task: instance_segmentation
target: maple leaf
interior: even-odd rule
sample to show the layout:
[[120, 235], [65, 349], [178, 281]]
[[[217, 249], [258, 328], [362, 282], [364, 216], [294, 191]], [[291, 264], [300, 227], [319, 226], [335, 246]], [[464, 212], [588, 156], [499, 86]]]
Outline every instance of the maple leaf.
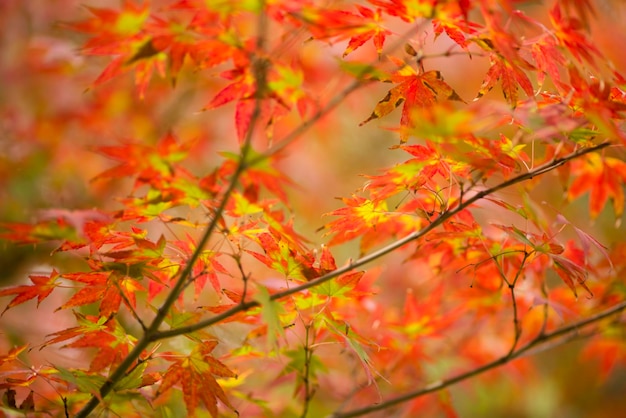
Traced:
[[[133, 309], [136, 299], [134, 293], [144, 289], [137, 280], [126, 275], [129, 274], [135, 274], [140, 275], [139, 271], [133, 272], [129, 270], [131, 266], [121, 263], [104, 263], [99, 265], [94, 264], [100, 271], [73, 273], [69, 273], [63, 274], [63, 277], [69, 280], [86, 284], [79, 290], [66, 302], [57, 310], [65, 309], [92, 304], [93, 303], [99, 303], [99, 311], [101, 316], [108, 317], [116, 313], [119, 309], [122, 302], [126, 304], [130, 303], [129, 308]], [[140, 265], [138, 268], [142, 270], [144, 266]]]
[[[287, 95], [289, 99], [297, 102], [304, 97], [301, 88], [301, 72], [288, 66], [273, 62], [266, 58], [251, 59], [255, 55], [253, 43], [248, 42], [245, 49], [236, 51], [232, 57], [234, 68], [220, 73], [221, 77], [232, 82], [218, 92], [202, 110], [204, 111], [214, 109], [236, 100], [235, 115], [235, 127], [240, 145], [244, 141], [249, 130], [253, 115], [258, 102], [260, 119], [268, 129], [287, 111], [292, 107], [283, 99], [283, 95]], [[267, 99], [258, 101], [254, 99]]]
[[362, 271], [358, 272], [354, 272], [345, 274], [338, 277], [312, 289], [312, 292], [327, 296], [334, 298], [340, 298], [344, 299], [347, 298], [351, 291], [355, 288], [365, 272]]
[[49, 276], [37, 275], [30, 275], [29, 278], [34, 285], [25, 285], [17, 286], [0, 290], [0, 296], [15, 295], [15, 296], [2, 312], [3, 315], [8, 309], [21, 304], [33, 298], [37, 297], [37, 307], [46, 298], [47, 298], [54, 289], [61, 283], [56, 282], [60, 275], [56, 270], [53, 270]]
[[583, 29], [583, 25], [578, 19], [571, 17], [565, 17], [561, 12], [559, 2], [556, 2], [550, 13], [550, 20], [555, 29], [554, 33], [561, 45], [568, 49], [580, 63], [583, 59], [593, 66], [596, 66], [595, 60], [592, 54], [601, 57], [601, 53], [594, 44], [590, 42], [581, 30]]
[[462, 308], [460, 307], [443, 315], [439, 315], [443, 298], [444, 286], [438, 285], [430, 295], [428, 301], [419, 299], [411, 288], [407, 289], [401, 319], [396, 323], [390, 324], [390, 328], [401, 330], [402, 333], [411, 340], [428, 337], [440, 337], [445, 335], [445, 330], [448, 329], [461, 314]]
[[374, 348], [379, 349], [379, 346], [363, 337], [357, 330], [344, 320], [335, 318], [330, 310], [326, 310], [320, 316], [321, 324], [332, 333], [332, 336], [337, 340], [358, 359], [367, 378], [368, 383], [375, 383], [374, 375], [376, 372], [372, 365], [372, 362], [365, 348]]
[[[618, 125], [618, 121], [622, 120], [626, 111], [626, 91], [610, 83], [592, 76], [583, 77], [574, 66], [569, 66], [570, 85], [559, 85], [560, 89], [566, 91], [570, 96], [568, 104], [576, 111], [575, 115], [588, 120], [605, 135], [626, 143], [626, 134]], [[619, 82], [622, 77], [617, 74], [615, 79]]]
[[24, 344], [26, 345], [16, 346], [10, 349], [8, 353], [4, 354], [0, 354], [0, 366], [4, 366], [6, 364], [16, 361], [21, 353], [28, 348], [28, 344]]
[[25, 244], [54, 241], [60, 240], [64, 245], [73, 246], [73, 248], [79, 248], [85, 245], [84, 240], [79, 236], [79, 232], [63, 217], [55, 219], [42, 220], [32, 224], [22, 223], [6, 223], [0, 224], [0, 227], [7, 231], [0, 233], [0, 237], [12, 240], [21, 244]]
[[105, 370], [118, 364], [127, 356], [135, 341], [133, 337], [127, 334], [115, 319], [104, 317], [87, 316], [74, 312], [74, 314], [79, 324], [78, 326], [59, 331], [48, 335], [49, 338], [44, 343], [41, 348], [69, 340], [73, 340], [64, 345], [65, 348], [96, 348], [97, 352], [92, 356], [89, 371], [94, 372]]
[[589, 267], [585, 258], [585, 252], [574, 245], [573, 241], [569, 241], [561, 255], [551, 255], [554, 269], [559, 276], [570, 289], [576, 298], [577, 297], [576, 284], [586, 290], [590, 298], [593, 297], [593, 293], [585, 283], [589, 275]]
[[92, 7], [86, 7], [94, 17], [81, 22], [69, 24], [68, 26], [79, 31], [89, 33], [100, 34], [101, 37], [91, 43], [98, 44], [101, 42], [110, 42], [111, 38], [117, 39], [121, 37], [137, 33], [141, 28], [143, 24], [149, 16], [149, 4], [137, 5], [132, 1], [124, 0], [122, 6], [122, 10], [109, 9]]
[[541, 235], [523, 231], [514, 226], [507, 226], [494, 224], [492, 225], [505, 231], [517, 241], [524, 245], [524, 251], [526, 252], [527, 248], [531, 248], [539, 254], [547, 256], [552, 263], [554, 270], [573, 293], [576, 298], [577, 296], [576, 284], [580, 285], [588, 292], [590, 297], [594, 295], [585, 283], [589, 273], [589, 268], [586, 258], [586, 252], [576, 247], [572, 240], [568, 241], [565, 247], [555, 241], [553, 237], [549, 237], [544, 231]]
[[598, 155], [597, 153], [591, 153], [572, 162], [571, 171], [575, 177], [568, 189], [568, 199], [571, 200], [575, 199], [588, 191], [590, 192], [589, 202], [590, 214], [592, 218], [596, 218], [602, 210], [610, 198], [612, 202], [616, 218], [620, 218], [624, 210], [624, 192], [623, 185], [626, 180], [626, 162], [615, 158]]
[[537, 234], [525, 231], [522, 230], [514, 226], [507, 226], [496, 224], [491, 225], [504, 231], [512, 237], [518, 242], [537, 252], [551, 256], [563, 253], [564, 249], [563, 246], [554, 241], [554, 239], [548, 236], [545, 232], [542, 234]]
[[193, 141], [179, 144], [176, 137], [172, 132], [167, 132], [154, 147], [137, 143], [127, 143], [120, 146], [98, 146], [94, 150], [120, 163], [96, 176], [92, 181], [109, 178], [117, 178], [133, 176], [137, 176], [135, 187], [147, 184], [160, 185], [163, 180], [169, 180], [175, 178], [174, 165], [185, 158], [193, 145]]
[[[463, 138], [465, 143], [472, 146], [474, 150], [470, 152], [466, 153], [464, 157], [458, 158], [459, 160], [466, 159], [468, 163], [475, 169], [480, 170], [485, 175], [491, 175], [496, 171], [502, 172], [505, 176], [509, 176], [519, 165], [519, 161], [529, 161], [530, 159], [523, 150], [527, 144], [515, 144], [508, 138], [501, 133], [498, 140], [496, 140], [468, 135]], [[458, 172], [461, 170], [454, 170]]]
[[[404, 103], [400, 123], [402, 127], [411, 128], [416, 122], [413, 117], [411, 111], [417, 107], [427, 107], [436, 103], [439, 97], [449, 100], [454, 100], [463, 101], [454, 90], [454, 89], [444, 82], [440, 72], [438, 71], [429, 71], [419, 75], [413, 68], [405, 65], [391, 77], [391, 81], [399, 84], [392, 88], [383, 99], [379, 101], [369, 118], [358, 124], [361, 126], [370, 121], [385, 116]], [[406, 142], [408, 135], [405, 130], [401, 134], [401, 141]]]
[[372, 39], [377, 52], [379, 56], [381, 55], [383, 46], [385, 41], [385, 38], [391, 34], [391, 32], [380, 25], [382, 16], [379, 8], [375, 11], [363, 6], [357, 5], [356, 6], [359, 12], [364, 18], [371, 21], [363, 30], [363, 33], [353, 36], [350, 40], [343, 54], [344, 57], [359, 48], [369, 40]]
[[530, 98], [534, 97], [533, 87], [527, 75], [516, 65], [511, 63], [495, 54], [490, 54], [491, 65], [479, 90], [476, 99], [480, 98], [490, 91], [499, 80], [501, 85], [502, 91], [505, 98], [512, 107], [516, 107], [518, 103], [518, 85], [526, 94]]
[[277, 336], [284, 336], [285, 330], [281, 317], [286, 313], [285, 306], [275, 300], [271, 300], [271, 295], [267, 287], [259, 286], [255, 299], [260, 303], [260, 315], [264, 323], [261, 328], [254, 331], [256, 333], [260, 335], [263, 333], [267, 335], [266, 342], [268, 350], [277, 350]]
[[287, 241], [273, 235], [267, 232], [263, 232], [256, 237], [257, 241], [264, 250], [265, 255], [253, 251], [247, 250], [246, 251], [271, 269], [282, 274], [286, 277], [296, 280], [310, 280], [316, 276], [315, 271], [312, 267], [315, 258], [308, 254], [302, 254]]
[[399, 148], [415, 157], [394, 166], [384, 171], [384, 174], [377, 176], [367, 176], [370, 181], [367, 187], [374, 199], [385, 199], [399, 192], [408, 190], [413, 192], [418, 190], [429, 183], [439, 174], [447, 176], [450, 171], [450, 168], [441, 154], [435, 148], [432, 143], [428, 142], [424, 145], [402, 145]]
[[435, 38], [436, 40], [444, 31], [450, 39], [465, 50], [468, 50], [468, 42], [465, 35], [476, 35], [476, 29], [481, 25], [468, 21], [467, 16], [467, 9], [469, 5], [467, 0], [462, 0], [457, 2], [448, 2], [438, 3], [436, 13], [432, 21]]
[[[400, 18], [406, 22], [413, 22], [419, 19], [428, 19], [437, 17], [437, 11], [441, 3], [444, 3], [436, 0], [417, 0], [408, 2], [403, 0], [369, 0], [370, 3], [379, 7], [387, 14], [391, 16], [395, 16]], [[457, 2], [465, 15], [466, 15], [468, 4], [468, 0], [461, 0]]]
[[84, 21], [66, 25], [72, 29], [94, 35], [83, 47], [83, 53], [94, 55], [107, 55], [115, 57], [91, 85], [95, 87], [116, 77], [135, 67], [136, 86], [140, 97], [143, 98], [148, 83], [155, 69], [164, 77], [165, 57], [155, 46], [150, 35], [145, 31], [145, 23], [150, 14], [150, 8], [148, 4], [136, 5], [131, 1], [124, 1], [121, 10], [87, 7], [94, 17]]
[[562, 53], [557, 47], [554, 37], [547, 35], [545, 35], [531, 45], [531, 52], [537, 67], [540, 70], [537, 75], [538, 88], [541, 89], [542, 86], [545, 79], [545, 74], [548, 74], [552, 79], [554, 83], [558, 85], [561, 81], [560, 70], [566, 65], [566, 60]]
[[169, 391], [173, 386], [178, 385], [182, 386], [183, 397], [187, 410], [188, 416], [194, 416], [196, 410], [202, 402], [213, 418], [218, 418], [217, 400], [234, 411], [234, 409], [224, 391], [217, 381], [216, 377], [228, 378], [238, 376], [225, 365], [210, 354], [217, 345], [217, 341], [206, 341], [197, 345], [187, 357], [174, 353], [164, 353], [160, 356], [173, 363], [164, 374], [156, 396], [160, 396]]
[[203, 6], [196, 5], [189, 8], [193, 15], [187, 25], [181, 24], [178, 20], [153, 17], [152, 21], [147, 24], [145, 30], [153, 36], [150, 41], [154, 49], [167, 54], [169, 63], [170, 77], [174, 85], [186, 58], [190, 58], [197, 68], [208, 69], [220, 64], [230, 59], [236, 50], [236, 46], [220, 38], [220, 30], [226, 22], [222, 17], [220, 13]]
[[359, 14], [343, 10], [339, 10], [327, 8], [307, 8], [294, 16], [304, 23], [312, 35], [316, 39], [329, 39], [336, 40], [350, 39], [348, 45], [343, 54], [344, 57], [358, 48], [372, 38], [376, 49], [380, 53], [386, 36], [390, 34], [389, 30], [384, 29], [381, 25], [382, 16], [380, 10], [373, 11], [372, 9], [360, 5], [356, 5]]
[[341, 198], [347, 207], [338, 209], [329, 213], [329, 215], [342, 217], [326, 225], [330, 231], [336, 233], [329, 243], [329, 245], [335, 245], [352, 239], [361, 235], [380, 224], [384, 223], [389, 218], [389, 212], [386, 202], [382, 200], [374, 201], [358, 196], [353, 196], [350, 198]]
[[[228, 271], [218, 260], [220, 253], [208, 250], [202, 250], [192, 269], [192, 275], [194, 283], [194, 295], [197, 298], [205, 288], [208, 279], [215, 292], [220, 293], [222, 288], [217, 273], [229, 275]], [[189, 259], [195, 251], [197, 251], [195, 240], [188, 234], [185, 240], [180, 240], [172, 241], [171, 244], [181, 251], [185, 258]], [[179, 267], [184, 268], [184, 263]]]
[[421, 227], [423, 219], [408, 211], [396, 212], [390, 211], [385, 200], [373, 200], [354, 195], [350, 198], [341, 198], [346, 206], [326, 214], [340, 217], [324, 226], [328, 231], [326, 235], [333, 235], [328, 244], [330, 246], [340, 244], [361, 236], [360, 250], [364, 252], [389, 238], [403, 236]]

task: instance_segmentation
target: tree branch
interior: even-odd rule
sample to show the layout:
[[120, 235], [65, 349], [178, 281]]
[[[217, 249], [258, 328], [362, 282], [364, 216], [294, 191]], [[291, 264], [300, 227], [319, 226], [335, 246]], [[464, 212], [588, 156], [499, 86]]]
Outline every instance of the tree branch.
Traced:
[[[158, 310], [156, 315], [142, 337], [131, 351], [110, 375], [99, 391], [99, 396], [94, 395], [77, 414], [76, 418], [85, 418], [92, 412], [99, 403], [125, 375], [147, 346], [155, 340], [154, 336], [165, 319], [170, 309], [179, 297], [192, 273], [194, 265], [200, 256], [203, 249], [218, 226], [219, 221], [225, 209], [231, 195], [238, 183], [240, 176], [249, 166], [248, 156], [250, 152], [252, 139], [261, 111], [262, 97], [267, 88], [267, 66], [264, 62], [263, 58], [253, 57], [254, 73], [256, 81], [256, 92], [253, 112], [248, 130], [241, 148], [240, 159], [220, 202], [209, 224], [197, 244], [197, 248], [191, 255], [166, 299]], [[259, 12], [259, 35], [257, 39], [257, 54], [263, 50], [267, 24], [267, 15]]]
[[422, 388], [388, 400], [379, 404], [342, 413], [336, 412], [328, 418], [344, 418], [355, 417], [382, 410], [398, 404], [412, 400], [430, 393], [433, 393], [480, 374], [503, 365], [521, 356], [533, 348], [564, 335], [577, 331], [579, 329], [595, 323], [610, 316], [615, 315], [626, 309], [626, 300], [597, 314], [546, 334], [541, 334], [536, 338], [522, 347], [498, 359], [479, 367], [445, 380], [436, 382]]
[[[426, 227], [392, 243], [349, 264], [310, 281], [286, 290], [273, 294], [270, 300], [278, 300], [322, 284], [332, 279], [378, 259], [413, 241], [422, 237], [458, 213], [466, 209], [476, 202], [500, 190], [533, 178], [539, 175], [544, 174], [561, 166], [566, 163], [583, 155], [608, 147], [611, 144], [607, 142], [574, 152], [564, 157], [557, 158], [532, 170], [514, 177], [504, 182], [479, 192], [470, 198], [460, 203], [457, 207], [442, 214]], [[220, 314], [197, 323], [153, 334], [153, 341], [193, 332], [218, 323], [238, 313], [259, 305], [258, 301], [249, 301], [238, 305]]]

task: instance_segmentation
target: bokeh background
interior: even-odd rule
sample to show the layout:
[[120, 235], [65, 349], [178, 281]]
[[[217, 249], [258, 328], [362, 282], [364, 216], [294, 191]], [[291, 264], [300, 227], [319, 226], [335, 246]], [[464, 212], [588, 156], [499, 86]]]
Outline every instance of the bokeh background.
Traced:
[[[94, 151], [94, 147], [130, 141], [154, 145], [170, 129], [180, 138], [201, 138], [188, 160], [189, 170], [201, 176], [219, 163], [218, 151], [236, 150], [232, 104], [207, 113], [200, 111], [224, 83], [217, 74], [226, 67], [197, 72], [183, 70], [174, 89], [167, 79], [154, 77], [143, 100], [138, 97], [129, 73], [95, 88], [89, 87], [108, 62], [106, 57], [86, 57], [79, 52], [85, 36], [69, 29], [66, 24], [90, 16], [84, 5], [118, 8], [119, 1], [31, 0], [1, 0], [0, 9], [0, 222], [29, 222], [39, 211], [55, 208], [70, 210], [120, 207], [116, 199], [130, 192], [129, 181], [91, 181], [113, 163]], [[388, 129], [399, 121], [399, 112], [359, 128], [358, 123], [368, 117], [375, 103], [383, 97], [388, 87], [376, 85], [347, 97], [343, 104], [285, 150], [280, 165], [297, 186], [288, 189], [297, 231], [311, 240], [312, 248], [328, 241], [320, 229], [329, 219], [321, 216], [341, 206], [338, 197], [348, 196], [366, 183], [363, 175], [377, 175], [380, 169], [402, 161], [406, 155], [389, 149], [398, 143], [397, 135]], [[524, 371], [523, 359], [517, 365], [493, 371], [452, 388], [449, 393], [460, 417], [617, 417], [626, 411], [626, 368], [618, 364], [608, 375], [598, 375], [599, 358], [585, 355], [582, 343], [576, 342], [535, 354], [532, 361], [539, 365], [532, 372]], [[0, 318], [0, 354], [21, 341], [43, 341], [45, 335], [71, 325], [71, 312], [52, 312], [64, 295], [57, 293], [35, 310], [33, 302], [13, 309]], [[276, 49], [276, 53], [295, 55], [309, 71], [304, 76], [323, 101], [331, 98], [348, 79], [336, 69], [346, 41], [326, 46], [297, 37], [289, 44]], [[592, 0], [596, 17], [589, 28], [594, 43], [622, 74], [626, 74], [626, 3], [619, 0]], [[50, 258], [51, 247], [18, 246], [0, 240], [0, 287], [26, 282], [27, 274], [71, 267], [77, 260], [61, 255]], [[472, 100], [489, 65], [486, 58], [455, 56], [426, 61], [427, 69], [440, 69], [448, 83], [466, 100]], [[404, 255], [395, 253], [371, 268], [381, 273], [375, 285], [379, 303], [395, 306], [402, 304], [408, 287], [419, 289], [420, 280], [410, 268], [396, 267]], [[624, 241], [625, 231], [608, 206], [596, 221], [577, 225], [609, 247]], [[75, 353], [51, 348], [30, 353], [31, 362], [60, 362], [71, 367]], [[565, 212], [569, 219], [588, 219], [588, 202], [585, 197], [570, 204]], [[527, 14], [543, 20], [552, 2], [535, 1], [520, 6]], [[333, 249], [339, 264], [358, 256], [358, 244], [349, 243]], [[448, 49], [450, 42], [444, 35], [438, 40], [425, 42], [427, 54]], [[375, 59], [375, 53], [370, 44], [349, 57], [355, 60]], [[535, 192], [537, 196], [555, 196], [556, 181], [548, 181]], [[287, 118], [274, 135], [278, 136], [299, 124], [298, 117]], [[496, 87], [487, 100], [501, 100]], [[168, 3], [155, 1], [153, 7]]]

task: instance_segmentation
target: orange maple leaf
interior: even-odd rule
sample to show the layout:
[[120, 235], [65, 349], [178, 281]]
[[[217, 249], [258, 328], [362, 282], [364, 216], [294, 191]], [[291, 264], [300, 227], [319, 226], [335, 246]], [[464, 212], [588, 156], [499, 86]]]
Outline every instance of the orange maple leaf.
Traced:
[[369, 40], [372, 39], [377, 51], [380, 57], [386, 37], [392, 33], [380, 25], [382, 18], [380, 8], [375, 11], [359, 5], [356, 6], [363, 18], [370, 20], [362, 33], [356, 35], [351, 38], [347, 47], [343, 54], [344, 57], [359, 48]]
[[6, 307], [2, 313], [6, 312], [10, 308], [16, 306], [36, 297], [37, 297], [37, 306], [58, 286], [57, 279], [59, 277], [59, 273], [54, 269], [49, 276], [39, 275], [30, 275], [29, 277], [33, 285], [22, 285], [0, 290], [0, 296], [12, 295], [16, 295]]
[[65, 329], [48, 335], [49, 339], [40, 347], [43, 348], [49, 345], [74, 340], [67, 343], [64, 347], [69, 348], [83, 348], [92, 347], [97, 349], [96, 354], [92, 357], [89, 370], [92, 372], [97, 372], [108, 368], [117, 364], [128, 355], [132, 344], [135, 340], [132, 336], [128, 336], [125, 332], [121, 331], [119, 323], [114, 319], [109, 319], [103, 316], [98, 317], [92, 316], [86, 316], [76, 313], [74, 313], [80, 326]]
[[585, 35], [582, 31], [584, 27], [583, 23], [579, 20], [573, 17], [569, 17], [563, 16], [558, 2], [556, 2], [550, 13], [550, 19], [555, 29], [555, 35], [561, 45], [568, 49], [580, 63], [583, 59], [596, 68], [596, 64], [592, 53], [599, 57], [603, 56], [600, 52], [590, 40]]
[[531, 46], [531, 52], [537, 67], [540, 70], [537, 74], [537, 82], [540, 89], [543, 84], [546, 72], [552, 78], [553, 82], [558, 83], [561, 81], [560, 70], [566, 63], [565, 58], [557, 46], [556, 42], [552, 36], [546, 35], [541, 38]]
[[156, 396], [160, 396], [170, 390], [173, 386], [178, 385], [182, 386], [183, 397], [189, 416], [195, 415], [195, 411], [202, 402], [213, 418], [218, 417], [217, 401], [234, 410], [225, 393], [217, 381], [215, 377], [237, 377], [234, 372], [210, 354], [217, 345], [217, 341], [206, 341], [197, 345], [188, 356], [182, 357], [178, 354], [172, 353], [163, 353], [162, 357], [173, 363], [164, 374]]
[[626, 180], [626, 162], [615, 158], [602, 156], [596, 153], [592, 153], [585, 156], [572, 162], [572, 174], [577, 175], [568, 190], [568, 196], [569, 200], [573, 200], [588, 191], [590, 192], [589, 203], [591, 217], [596, 218], [605, 206], [609, 198], [611, 197], [616, 218], [620, 218], [624, 210], [624, 194], [623, 185]]
[[490, 58], [491, 66], [488, 71], [477, 95], [476, 99], [480, 98], [491, 90], [499, 80], [501, 85], [503, 94], [507, 101], [512, 107], [516, 107], [518, 102], [518, 85], [525, 92], [528, 97], [533, 97], [534, 93], [532, 84], [527, 75], [515, 64], [513, 64], [496, 54], [491, 54]]
[[461, 0], [456, 2], [443, 2], [437, 5], [437, 10], [432, 22], [434, 30], [435, 39], [441, 35], [445, 31], [449, 38], [465, 50], [468, 50], [468, 42], [464, 34], [472, 35], [476, 35], [476, 29], [479, 25], [467, 20], [467, 9], [469, 6], [468, 1]]
[[[412, 127], [415, 121], [410, 111], [417, 107], [427, 107], [433, 105], [441, 97], [448, 100], [454, 100], [463, 101], [454, 90], [452, 87], [445, 83], [439, 71], [429, 71], [419, 74], [412, 68], [405, 65], [391, 77], [390, 81], [400, 83], [392, 88], [383, 99], [379, 101], [371, 115], [365, 120], [358, 125], [360, 126], [372, 120], [383, 117], [391, 112], [402, 104], [404, 104], [400, 123], [402, 127], [408, 128]], [[402, 142], [406, 142], [408, 134], [404, 129], [400, 136]]]
[[324, 227], [329, 230], [326, 235], [333, 235], [327, 245], [337, 245], [361, 236], [360, 250], [364, 252], [376, 245], [388, 239], [404, 236], [421, 227], [423, 220], [413, 213], [406, 213], [402, 208], [400, 212], [389, 211], [386, 200], [370, 199], [354, 195], [350, 198], [341, 198], [346, 206], [326, 214], [340, 217], [339, 219], [333, 220]]

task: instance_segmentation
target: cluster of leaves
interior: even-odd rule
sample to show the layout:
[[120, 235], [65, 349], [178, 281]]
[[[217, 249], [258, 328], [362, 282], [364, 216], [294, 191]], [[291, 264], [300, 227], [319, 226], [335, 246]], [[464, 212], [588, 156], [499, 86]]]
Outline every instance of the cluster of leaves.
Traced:
[[[590, 219], [598, 219], [610, 200], [617, 220], [623, 215], [626, 166], [619, 151], [626, 141], [623, 125], [626, 108], [626, 79], [606, 63], [585, 28], [593, 16], [587, 0], [554, 1], [542, 22], [513, 0], [403, 1], [369, 0], [366, 5], [343, 1], [330, 8], [313, 1], [221, 1], [183, 0], [142, 3], [125, 0], [116, 8], [86, 7], [87, 17], [62, 25], [85, 36], [80, 54], [108, 57], [109, 62], [89, 86], [90, 91], [134, 89], [135, 102], [157, 108], [159, 99], [188, 84], [209, 94], [199, 106], [214, 131], [191, 135], [178, 125], [154, 138], [134, 138], [115, 145], [91, 144], [91, 150], [115, 163], [91, 179], [94, 189], [104, 183], [126, 188], [116, 195], [116, 206], [89, 210], [60, 208], [33, 210], [31, 221], [3, 222], [1, 238], [26, 246], [53, 244], [50, 272], [30, 274], [28, 282], [0, 290], [8, 300], [3, 316], [36, 298], [38, 304], [54, 303], [54, 312], [73, 323], [49, 333], [43, 342], [21, 341], [0, 358], [5, 408], [83, 417], [98, 409], [125, 416], [240, 413], [249, 416], [321, 415], [356, 416], [406, 403], [405, 414], [435, 410], [455, 413], [448, 386], [509, 362], [549, 341], [566, 341], [577, 328], [589, 327], [594, 336], [586, 356], [612, 355], [603, 373], [623, 359], [623, 340], [604, 319], [616, 317], [626, 305], [619, 272], [624, 270], [623, 243], [610, 249], [569, 220], [568, 205], [588, 193]], [[283, 161], [302, 134], [316, 126], [328, 136], [330, 113], [354, 92], [362, 103], [379, 84], [388, 90], [360, 126], [384, 119], [401, 106], [399, 123], [391, 128], [395, 143], [388, 152], [400, 162], [367, 176], [364, 184], [327, 215], [322, 237], [305, 237], [298, 229], [294, 182]], [[487, 65], [471, 104], [461, 97], [470, 88], [447, 81], [449, 70], [429, 69], [437, 59], [453, 60], [460, 57]], [[30, 352], [58, 347], [86, 353], [72, 365], [30, 359]], [[324, 56], [339, 55], [330, 70], [301, 51], [313, 43]], [[220, 127], [221, 107], [233, 102], [232, 131]], [[362, 266], [393, 253], [396, 261], [363, 271]], [[341, 88], [327, 98], [322, 70]], [[352, 258], [338, 263], [343, 244], [354, 243]], [[541, 197], [542, 181], [566, 193]], [[197, 164], [208, 147], [210, 163]], [[434, 53], [432, 47], [447, 42], [446, 49]], [[503, 97], [489, 93], [499, 83]], [[126, 81], [130, 71], [135, 77], [132, 87]], [[163, 89], [159, 77], [172, 84]], [[435, 391], [442, 396], [421, 398]]]

